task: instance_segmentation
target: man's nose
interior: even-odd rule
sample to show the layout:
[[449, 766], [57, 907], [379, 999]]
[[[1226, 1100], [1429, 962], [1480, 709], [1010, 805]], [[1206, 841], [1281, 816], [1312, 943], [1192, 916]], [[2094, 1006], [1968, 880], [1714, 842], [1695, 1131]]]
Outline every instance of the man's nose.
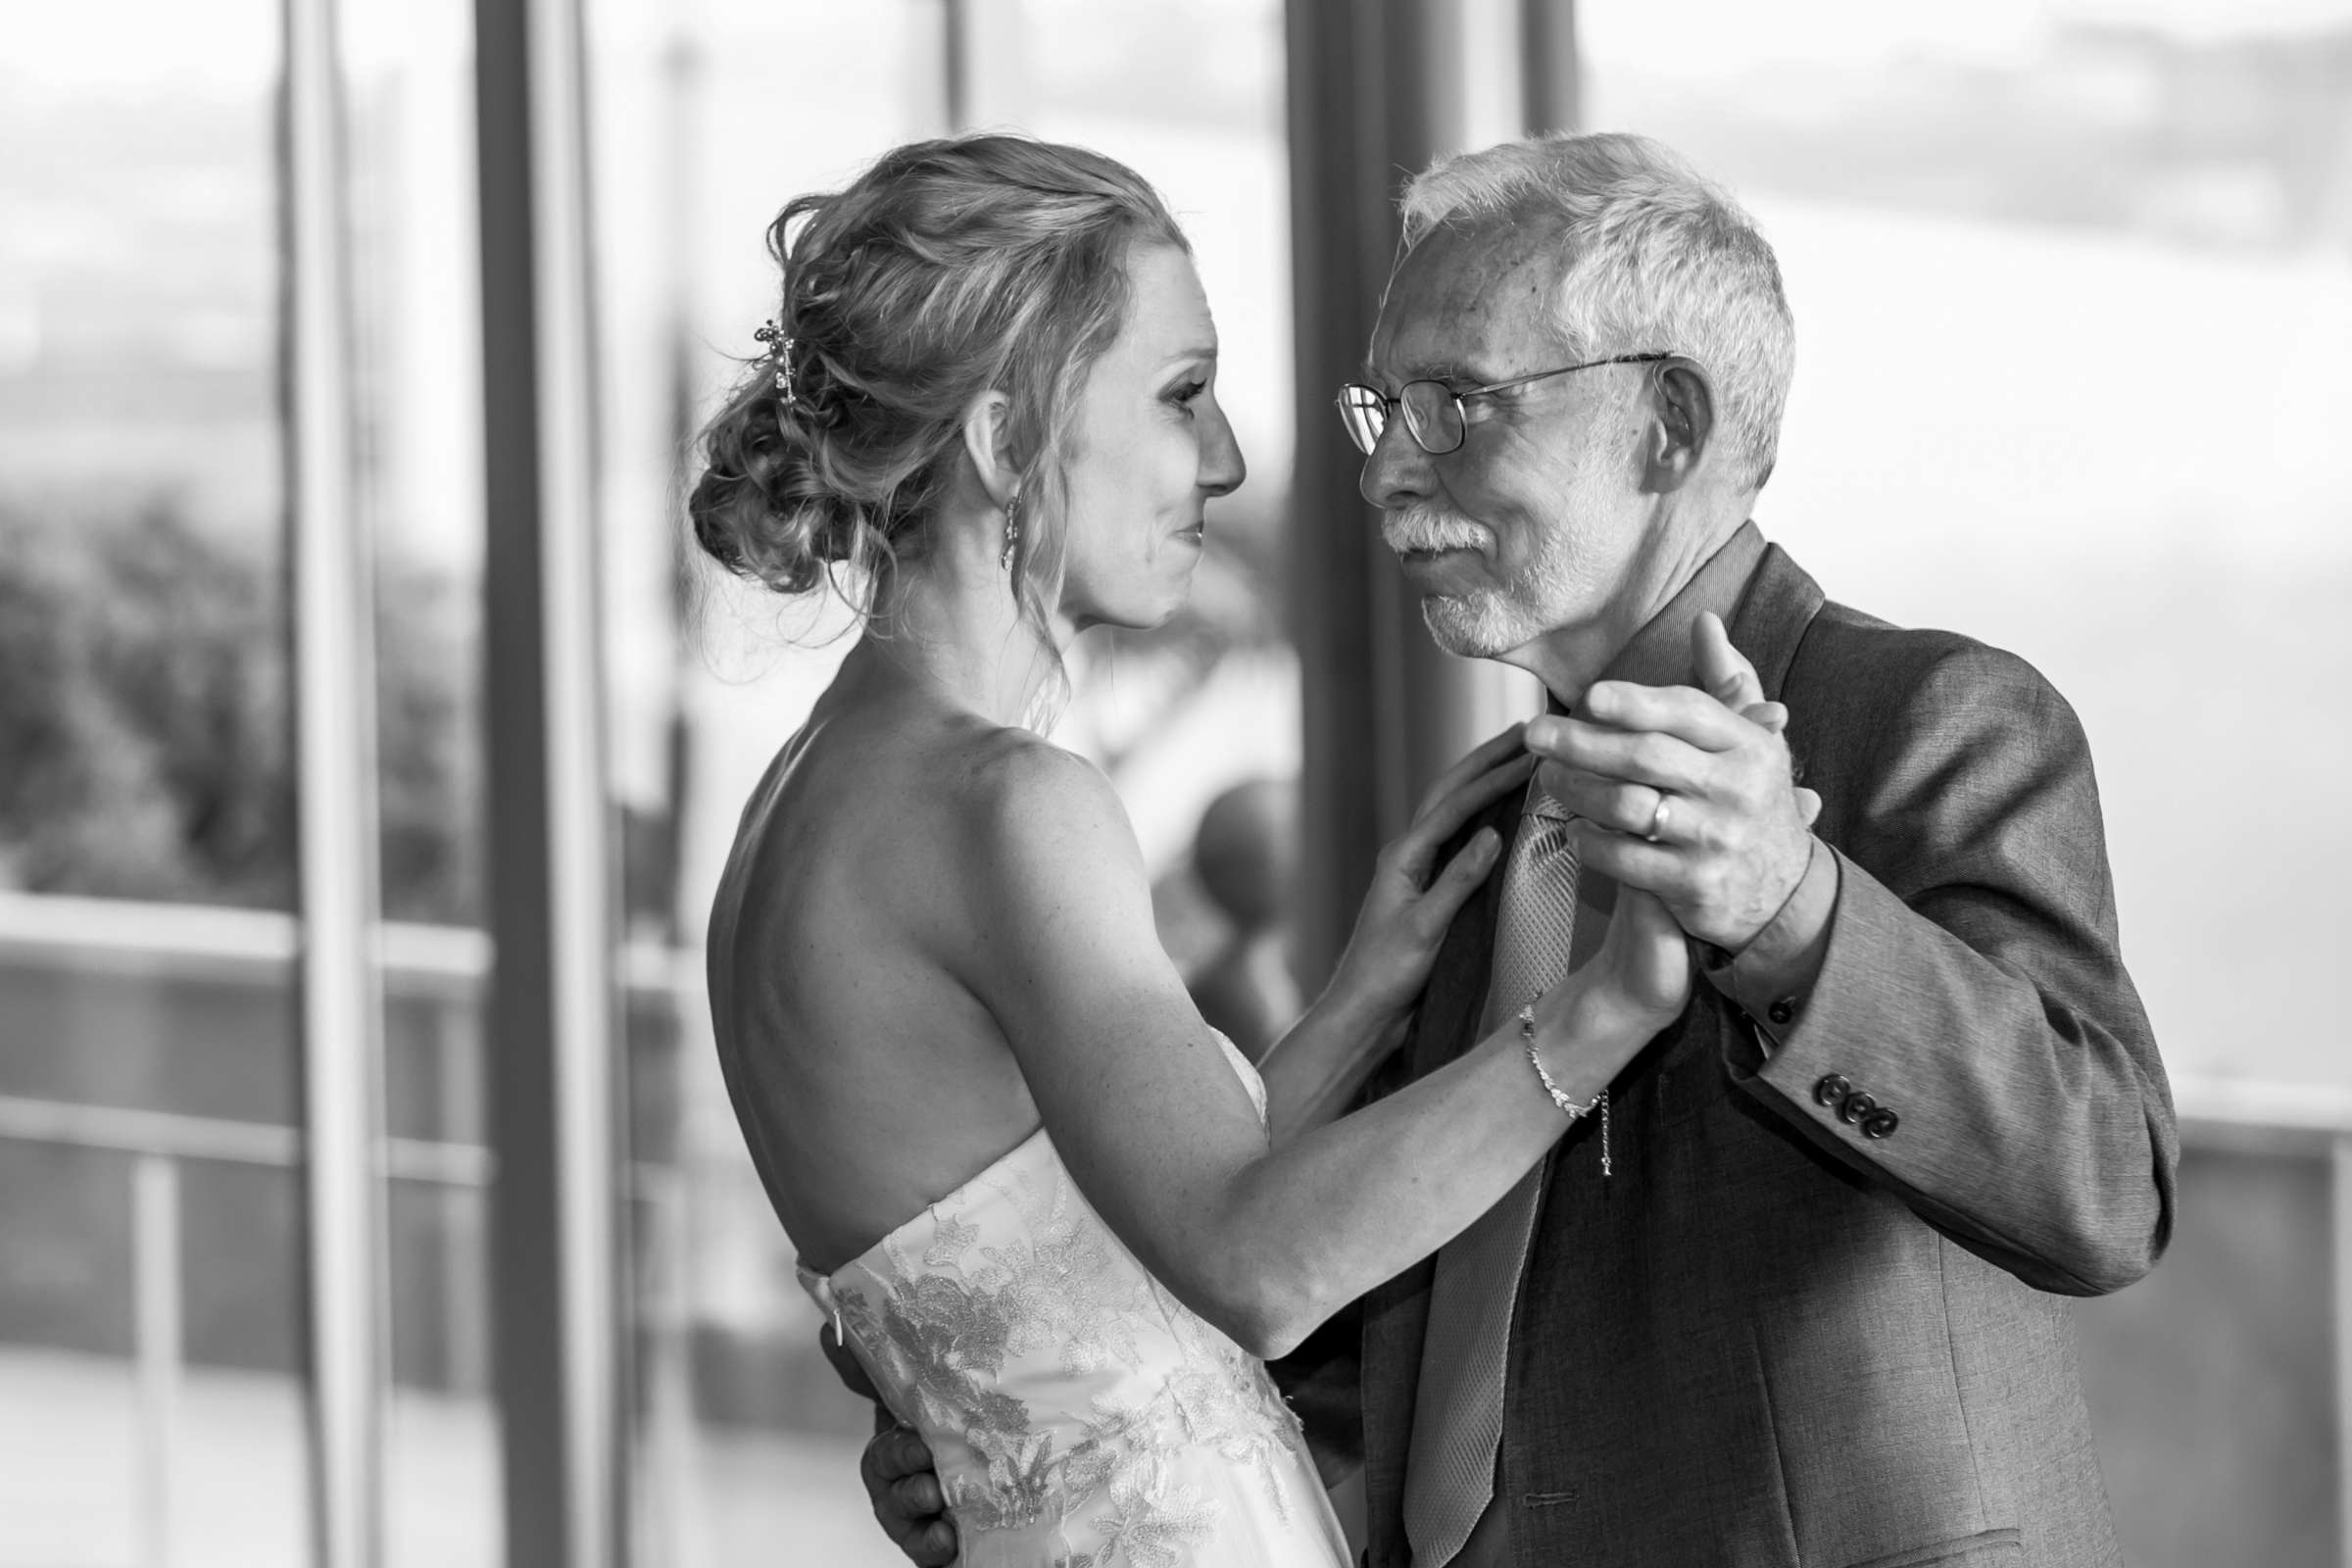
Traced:
[[1365, 459], [1359, 476], [1359, 494], [1372, 505], [1387, 512], [1431, 497], [1435, 485], [1430, 458], [1408, 432], [1400, 408], [1388, 418], [1372, 452]]

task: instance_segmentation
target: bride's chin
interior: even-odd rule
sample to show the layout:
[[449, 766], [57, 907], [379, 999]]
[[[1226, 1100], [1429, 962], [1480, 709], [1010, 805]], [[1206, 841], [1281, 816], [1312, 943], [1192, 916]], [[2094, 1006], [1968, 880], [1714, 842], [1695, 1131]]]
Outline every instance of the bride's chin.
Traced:
[[1182, 610], [1190, 594], [1180, 594], [1163, 607], [1144, 608], [1137, 607], [1100, 608], [1071, 615], [1071, 622], [1077, 633], [1105, 626], [1118, 630], [1151, 631], [1164, 625]]
[[1168, 623], [1183, 610], [1189, 598], [1189, 593], [1177, 595], [1174, 599], [1154, 611], [1141, 613], [1135, 619], [1123, 623], [1124, 629], [1139, 631], [1154, 630]]
[[1189, 602], [1193, 576], [1188, 570], [1173, 584], [1164, 580], [1151, 584], [1137, 584], [1134, 594], [1122, 595], [1118, 604], [1091, 606], [1080, 619], [1080, 625], [1108, 625], [1122, 630], [1145, 631], [1156, 629], [1175, 617]]

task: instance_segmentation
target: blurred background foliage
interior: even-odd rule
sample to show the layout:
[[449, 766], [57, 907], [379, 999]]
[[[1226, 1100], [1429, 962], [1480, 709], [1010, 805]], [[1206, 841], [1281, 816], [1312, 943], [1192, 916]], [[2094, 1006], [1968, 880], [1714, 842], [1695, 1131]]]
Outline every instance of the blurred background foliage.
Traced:
[[[297, 817], [291, 773], [283, 569], [266, 537], [198, 524], [167, 494], [112, 505], [78, 502], [42, 508], [0, 498], [0, 884], [29, 891], [270, 908], [292, 906]], [[393, 564], [379, 573], [379, 739], [383, 899], [389, 918], [463, 923], [477, 919], [481, 893], [475, 819], [471, 599], [450, 573]]]

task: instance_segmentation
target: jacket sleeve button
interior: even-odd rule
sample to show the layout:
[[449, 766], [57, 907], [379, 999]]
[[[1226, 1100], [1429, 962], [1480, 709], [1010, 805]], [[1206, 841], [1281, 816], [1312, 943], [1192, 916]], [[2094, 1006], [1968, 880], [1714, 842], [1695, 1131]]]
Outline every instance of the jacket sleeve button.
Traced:
[[1882, 1107], [1869, 1113], [1861, 1123], [1861, 1133], [1867, 1138], [1874, 1140], [1883, 1140], [1892, 1135], [1899, 1125], [1899, 1117], [1893, 1110]]
[[1878, 1102], [1868, 1093], [1856, 1092], [1846, 1097], [1838, 1108], [1839, 1119], [1849, 1125], [1856, 1124], [1880, 1109]]
[[1848, 1079], [1838, 1074], [1829, 1074], [1821, 1078], [1815, 1085], [1813, 1094], [1816, 1103], [1826, 1108], [1838, 1106], [1852, 1091], [1852, 1085]]

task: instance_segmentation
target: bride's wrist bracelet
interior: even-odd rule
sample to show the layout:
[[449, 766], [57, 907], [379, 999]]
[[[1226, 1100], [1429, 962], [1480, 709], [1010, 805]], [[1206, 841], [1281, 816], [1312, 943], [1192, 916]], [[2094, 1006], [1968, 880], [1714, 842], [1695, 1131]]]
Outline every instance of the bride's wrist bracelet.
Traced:
[[1604, 1179], [1612, 1174], [1610, 1139], [1609, 1093], [1606, 1085], [1589, 1101], [1580, 1104], [1562, 1089], [1545, 1065], [1537, 1047], [1533, 1001], [1519, 1010], [1517, 1017], [1527, 1056], [1543, 1087], [1555, 1105], [1574, 1122], [1597, 1109], [1601, 1112], [1601, 1162]]

